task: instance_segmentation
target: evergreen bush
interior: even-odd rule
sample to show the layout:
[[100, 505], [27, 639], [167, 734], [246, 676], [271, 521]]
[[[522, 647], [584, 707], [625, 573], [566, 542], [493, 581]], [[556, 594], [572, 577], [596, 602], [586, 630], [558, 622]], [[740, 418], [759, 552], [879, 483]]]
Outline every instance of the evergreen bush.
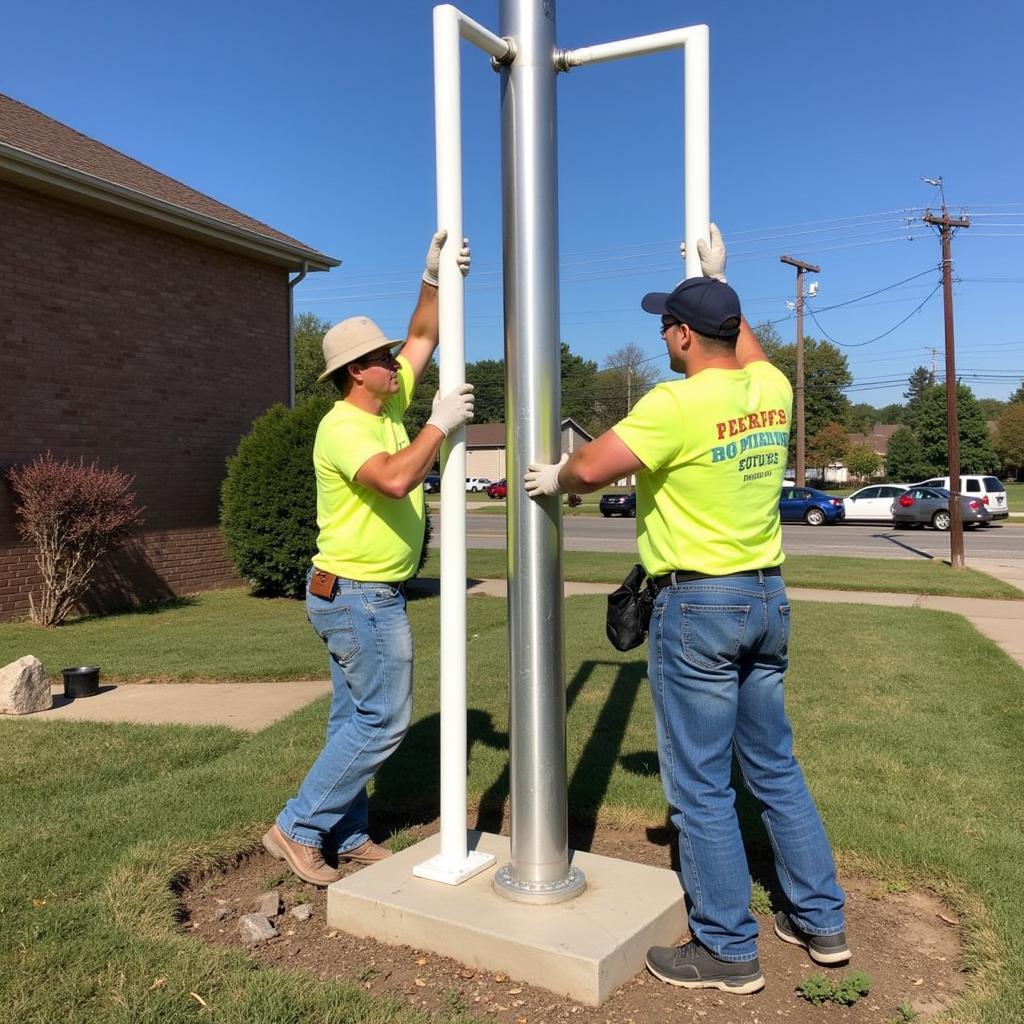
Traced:
[[238, 573], [249, 581], [255, 592], [267, 596], [302, 596], [306, 574], [316, 549], [316, 482], [311, 459], [317, 424], [333, 404], [329, 398], [318, 396], [301, 403], [293, 410], [279, 404], [272, 407], [255, 421], [250, 431], [240, 442], [236, 454], [228, 459], [227, 474], [221, 493], [221, 526], [228, 554]]
[[[255, 593], [265, 596], [303, 597], [306, 575], [317, 546], [316, 481], [311, 458], [318, 423], [334, 403], [331, 397], [316, 396], [298, 404], [294, 411], [277, 404], [255, 421], [250, 432], [241, 441], [235, 455], [228, 459], [228, 472], [221, 491], [221, 529], [226, 541], [227, 554], [239, 574], [249, 581]], [[420, 563], [422, 567], [430, 534], [430, 518]]]

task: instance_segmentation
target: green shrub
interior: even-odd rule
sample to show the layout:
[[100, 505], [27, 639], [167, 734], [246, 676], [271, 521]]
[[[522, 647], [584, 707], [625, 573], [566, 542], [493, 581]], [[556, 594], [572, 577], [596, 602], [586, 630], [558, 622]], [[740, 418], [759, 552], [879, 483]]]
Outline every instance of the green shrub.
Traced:
[[[330, 397], [317, 396], [299, 404], [293, 411], [277, 404], [256, 420], [229, 461], [227, 475], [222, 488], [220, 518], [228, 555], [239, 574], [249, 581], [255, 592], [267, 596], [303, 596], [307, 571], [317, 547], [316, 484], [312, 461], [312, 451], [318, 424], [334, 402]], [[431, 525], [429, 515], [419, 569], [425, 560]]]
[[88, 588], [102, 560], [121, 546], [144, 521], [131, 488], [134, 479], [116, 468], [104, 469], [95, 461], [87, 466], [83, 459], [57, 461], [49, 450], [28, 464], [8, 467], [3, 476], [12, 493], [19, 535], [35, 548], [35, 558], [41, 578], [41, 591], [38, 599], [30, 593], [31, 620], [44, 627], [61, 625]]
[[311, 457], [317, 426], [332, 404], [329, 398], [315, 397], [298, 405], [294, 410], [276, 404], [255, 421], [249, 434], [242, 438], [236, 454], [228, 460], [228, 470], [221, 494], [221, 528], [226, 541], [228, 555], [239, 574], [249, 581], [256, 592], [270, 596], [301, 596], [304, 591], [305, 576], [317, 547], [316, 484]]

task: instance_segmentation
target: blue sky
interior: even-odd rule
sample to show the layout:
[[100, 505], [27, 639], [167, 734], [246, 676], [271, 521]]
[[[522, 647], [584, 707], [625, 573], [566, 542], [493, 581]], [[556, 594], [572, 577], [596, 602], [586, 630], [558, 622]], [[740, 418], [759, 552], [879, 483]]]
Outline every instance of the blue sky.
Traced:
[[[729, 274], [751, 321], [774, 320], [786, 341], [796, 333], [786, 302], [794, 298], [795, 272], [777, 260], [785, 252], [823, 267], [804, 332], [843, 344], [856, 380], [849, 398], [881, 405], [900, 399], [906, 377], [917, 365], [944, 364], [938, 238], [919, 219], [939, 194], [920, 178], [942, 176], [951, 211], [965, 210], [974, 225], [953, 238], [958, 374], [981, 396], [1005, 398], [1024, 377], [1024, 352], [1018, 322], [1024, 299], [1024, 140], [1019, 48], [1024, 35], [1024, 8], [1007, 0], [989, 4], [880, 2], [804, 5], [748, 0], [681, 3], [653, 0], [629, 4], [561, 0], [556, 7], [558, 46], [571, 48], [704, 22], [711, 26], [712, 212], [731, 247]], [[290, 9], [271, 2], [143, 4], [104, 0], [88, 5], [38, 0], [6, 9], [0, 90], [343, 261], [343, 267], [299, 284], [295, 307], [331, 321], [365, 312], [396, 336], [404, 330], [435, 216], [431, 4], [414, 0], [362, 3], [316, 0]], [[682, 274], [677, 249], [682, 232], [682, 56], [674, 53], [582, 68], [558, 77], [562, 337], [576, 352], [598, 361], [633, 341], [668, 375], [654, 319], [638, 311], [643, 292], [670, 287]], [[467, 292], [467, 359], [501, 357], [499, 80], [483, 55], [463, 44], [465, 221], [475, 255]], [[497, 32], [498, 0], [464, 0], [462, 10]]]

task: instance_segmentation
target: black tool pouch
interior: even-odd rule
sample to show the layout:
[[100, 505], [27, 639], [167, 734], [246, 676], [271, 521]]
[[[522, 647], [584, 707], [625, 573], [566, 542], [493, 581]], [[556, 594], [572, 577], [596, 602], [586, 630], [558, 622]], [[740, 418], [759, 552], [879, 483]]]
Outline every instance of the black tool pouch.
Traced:
[[606, 632], [609, 640], [618, 651], [630, 650], [643, 643], [647, 636], [653, 607], [653, 595], [645, 583], [645, 573], [641, 564], [636, 564], [621, 585], [609, 595], [606, 619]]

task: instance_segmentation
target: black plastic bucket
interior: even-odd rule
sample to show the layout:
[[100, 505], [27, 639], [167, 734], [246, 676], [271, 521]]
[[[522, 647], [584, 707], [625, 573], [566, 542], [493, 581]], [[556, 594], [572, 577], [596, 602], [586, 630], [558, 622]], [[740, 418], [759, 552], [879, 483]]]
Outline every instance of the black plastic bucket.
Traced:
[[99, 677], [100, 669], [96, 666], [80, 666], [62, 670], [64, 681], [64, 696], [68, 698], [84, 697], [96, 694], [99, 689]]

